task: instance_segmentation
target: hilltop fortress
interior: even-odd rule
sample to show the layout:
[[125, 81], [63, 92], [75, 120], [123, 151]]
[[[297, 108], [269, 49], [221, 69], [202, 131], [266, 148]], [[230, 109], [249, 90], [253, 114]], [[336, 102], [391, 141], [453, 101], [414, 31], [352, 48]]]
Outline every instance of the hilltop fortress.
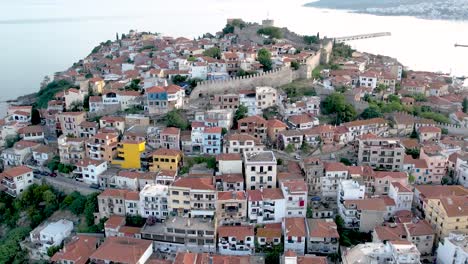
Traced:
[[[285, 46], [292, 46], [296, 50], [301, 52], [295, 54], [300, 56], [292, 56], [301, 64], [297, 70], [291, 68], [289, 64], [285, 63], [280, 67], [267, 72], [257, 73], [249, 76], [233, 77], [223, 80], [210, 80], [199, 82], [197, 86], [190, 95], [190, 99], [207, 98], [215, 94], [230, 93], [236, 93], [244, 89], [251, 89], [260, 86], [265, 86], [278, 87], [291, 82], [297, 79], [307, 79], [311, 78], [313, 69], [322, 63], [325, 64], [329, 62], [334, 42], [330, 39], [323, 39], [313, 44], [307, 44], [304, 40], [304, 36], [292, 32], [286, 28], [277, 28], [281, 33], [282, 39], [276, 39], [270, 44], [265, 46], [277, 51], [281, 50]], [[261, 28], [274, 28], [274, 20], [264, 20], [262, 24], [254, 23], [247, 23], [234, 26], [234, 31], [232, 37], [236, 43], [253, 43], [260, 48], [265, 42], [265, 37], [257, 33]], [[233, 24], [233, 21], [240, 21], [242, 20], [228, 19], [228, 25]], [[288, 56], [280, 56], [283, 62], [288, 61]]]

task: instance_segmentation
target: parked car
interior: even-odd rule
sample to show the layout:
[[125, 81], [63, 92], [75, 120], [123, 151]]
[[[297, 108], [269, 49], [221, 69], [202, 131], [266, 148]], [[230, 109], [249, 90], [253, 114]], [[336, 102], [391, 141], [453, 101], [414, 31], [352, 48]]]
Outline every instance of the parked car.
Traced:
[[90, 188], [97, 189], [101, 188], [100, 187], [98, 184], [94, 184], [94, 183], [90, 185]]
[[49, 176], [52, 177], [57, 177], [57, 175], [54, 171], [53, 173], [50, 173]]

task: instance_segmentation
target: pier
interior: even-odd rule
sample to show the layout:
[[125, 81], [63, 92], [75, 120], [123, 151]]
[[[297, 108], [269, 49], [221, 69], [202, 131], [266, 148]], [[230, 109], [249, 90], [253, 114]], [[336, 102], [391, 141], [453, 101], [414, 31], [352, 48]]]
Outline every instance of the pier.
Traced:
[[339, 43], [342, 42], [350, 41], [355, 40], [373, 38], [380, 37], [391, 36], [391, 33], [389, 32], [379, 32], [377, 33], [363, 34], [350, 36], [340, 37], [334, 38], [335, 42]]

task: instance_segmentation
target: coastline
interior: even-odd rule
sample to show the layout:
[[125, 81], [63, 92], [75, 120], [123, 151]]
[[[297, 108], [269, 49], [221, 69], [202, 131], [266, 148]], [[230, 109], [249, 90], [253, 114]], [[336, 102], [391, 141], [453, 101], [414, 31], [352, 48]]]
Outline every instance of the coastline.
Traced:
[[427, 15], [430, 13], [428, 9], [427, 12], [411, 13], [385, 11], [378, 12], [372, 9], [379, 9], [381, 10], [385, 8], [398, 8], [394, 6], [392, 7], [364, 7], [354, 8], [346, 6], [341, 7], [332, 4], [328, 4], [323, 0], [319, 0], [310, 2], [303, 5], [303, 7], [344, 11], [349, 13], [360, 14], [364, 14], [385, 17], [408, 17], [427, 20], [440, 21], [464, 22], [468, 21], [468, 16], [464, 15], [463, 17], [457, 16], [454, 17], [449, 15], [440, 15], [437, 17]]

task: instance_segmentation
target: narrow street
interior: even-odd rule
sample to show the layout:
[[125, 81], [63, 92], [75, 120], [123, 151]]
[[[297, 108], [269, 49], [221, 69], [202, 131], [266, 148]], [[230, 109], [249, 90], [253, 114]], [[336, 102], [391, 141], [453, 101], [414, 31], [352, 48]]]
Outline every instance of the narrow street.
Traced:
[[42, 182], [43, 179], [47, 184], [49, 184], [53, 186], [53, 187], [62, 191], [68, 194], [74, 191], [77, 191], [84, 195], [87, 195], [96, 192], [100, 192], [100, 190], [95, 189], [91, 188], [86, 184], [77, 181], [73, 179], [66, 178], [62, 176], [53, 177], [47, 176], [41, 176], [40, 179], [35, 178], [35, 181]]

